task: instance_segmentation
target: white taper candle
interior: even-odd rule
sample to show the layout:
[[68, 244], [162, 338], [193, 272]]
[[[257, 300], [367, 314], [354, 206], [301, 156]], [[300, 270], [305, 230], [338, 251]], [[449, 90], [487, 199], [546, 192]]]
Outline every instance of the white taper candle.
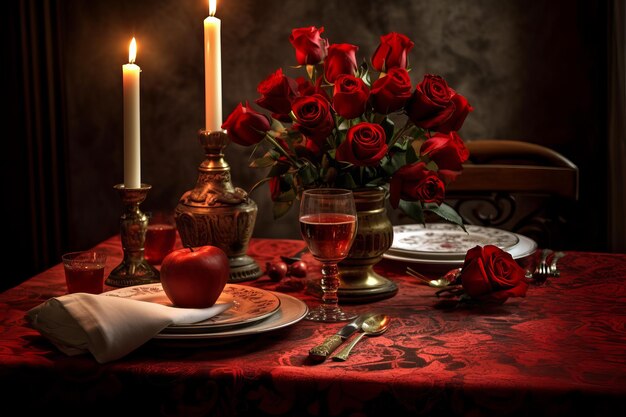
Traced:
[[140, 188], [141, 184], [140, 173], [140, 76], [141, 68], [134, 63], [136, 58], [136, 41], [133, 36], [129, 49], [129, 63], [123, 65], [123, 98], [124, 120], [124, 186], [127, 188]]

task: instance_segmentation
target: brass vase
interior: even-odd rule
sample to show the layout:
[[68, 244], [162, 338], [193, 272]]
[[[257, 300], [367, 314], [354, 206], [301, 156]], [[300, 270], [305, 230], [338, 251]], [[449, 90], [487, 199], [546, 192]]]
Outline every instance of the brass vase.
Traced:
[[373, 187], [353, 190], [358, 219], [357, 235], [347, 258], [339, 263], [340, 279], [340, 286], [338, 290], [338, 295], [341, 302], [350, 303], [357, 303], [373, 301], [392, 297], [397, 293], [398, 289], [395, 283], [375, 272], [373, 268], [382, 258], [393, 242], [393, 227], [387, 215], [385, 204], [386, 200], [386, 192], [383, 188]]

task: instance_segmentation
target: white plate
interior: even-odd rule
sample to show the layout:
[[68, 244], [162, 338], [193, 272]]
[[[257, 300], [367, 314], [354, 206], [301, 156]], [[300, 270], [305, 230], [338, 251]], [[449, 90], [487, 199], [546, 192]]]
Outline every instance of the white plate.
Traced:
[[[386, 253], [382, 256], [387, 259], [419, 264], [434, 267], [435, 269], [459, 267], [463, 265], [464, 261], [464, 255], [462, 259], [429, 259], [419, 258], [412, 256], [406, 256]], [[525, 236], [518, 234], [514, 234], [518, 237], [519, 243], [506, 250], [506, 252], [510, 253], [514, 259], [519, 260], [535, 253], [537, 249], [537, 243], [533, 240]]]
[[505, 250], [510, 249], [519, 243], [519, 237], [514, 233], [500, 229], [470, 225], [466, 225], [466, 232], [458, 226], [450, 223], [429, 223], [425, 225], [417, 224], [394, 226], [394, 235], [393, 242], [388, 251], [390, 255], [410, 258], [437, 260], [463, 260], [468, 250], [476, 246], [493, 245]]
[[216, 332], [204, 333], [182, 333], [178, 334], [174, 333], [159, 333], [153, 338], [158, 339], [181, 339], [185, 340], [196, 339], [220, 339], [231, 338], [254, 335], [283, 328], [295, 324], [304, 318], [308, 312], [308, 308], [306, 304], [300, 300], [292, 296], [276, 292], [275, 295], [279, 298], [281, 305], [277, 312], [269, 317], [263, 320], [245, 327], [241, 327], [233, 329]]
[[[234, 306], [216, 316], [200, 322], [191, 324], [169, 326], [163, 332], [185, 332], [202, 333], [218, 331], [235, 326], [247, 325], [266, 318], [277, 312], [281, 303], [279, 298], [275, 293], [254, 287], [235, 284], [227, 284], [216, 303], [233, 302]], [[103, 295], [127, 298], [171, 306], [172, 304], [163, 290], [161, 283], [154, 283], [121, 288], [103, 293]]]

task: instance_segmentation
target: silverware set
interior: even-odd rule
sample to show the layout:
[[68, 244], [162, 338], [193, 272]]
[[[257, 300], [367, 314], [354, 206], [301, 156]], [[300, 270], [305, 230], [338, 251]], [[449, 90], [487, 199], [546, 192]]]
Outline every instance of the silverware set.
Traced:
[[[565, 253], [560, 251], [555, 252], [550, 249], [543, 249], [541, 253], [540, 260], [535, 270], [532, 275], [533, 279], [538, 282], [543, 282], [549, 277], [560, 277], [560, 271], [558, 268], [558, 261], [565, 256]], [[551, 254], [553, 256], [550, 258]]]
[[360, 333], [352, 339], [339, 353], [330, 358], [335, 361], [343, 361], [347, 360], [354, 346], [365, 336], [373, 337], [383, 334], [389, 327], [391, 319], [388, 315], [379, 313], [370, 313], [362, 314], [352, 321], [344, 326], [336, 333], [328, 337], [320, 344], [310, 349], [309, 356], [314, 362], [322, 362], [327, 358], [345, 341], [354, 333], [358, 331]]

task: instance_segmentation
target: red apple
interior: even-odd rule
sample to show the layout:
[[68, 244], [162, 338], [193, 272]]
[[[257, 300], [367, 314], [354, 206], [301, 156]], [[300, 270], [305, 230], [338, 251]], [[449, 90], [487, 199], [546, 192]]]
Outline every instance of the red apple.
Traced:
[[166, 295], [175, 306], [187, 308], [205, 308], [214, 305], [224, 288], [230, 275], [229, 261], [223, 250], [214, 246], [203, 246], [196, 248], [185, 248], [172, 251], [162, 261], [160, 273], [162, 286]]

